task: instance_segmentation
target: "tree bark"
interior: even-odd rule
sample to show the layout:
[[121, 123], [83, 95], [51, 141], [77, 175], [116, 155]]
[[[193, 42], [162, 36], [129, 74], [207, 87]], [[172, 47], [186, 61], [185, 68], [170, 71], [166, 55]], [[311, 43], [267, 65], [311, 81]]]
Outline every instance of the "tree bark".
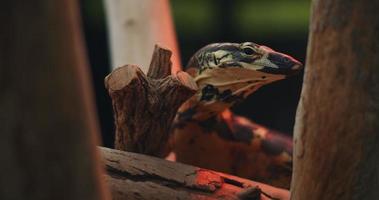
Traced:
[[307, 62], [302, 93], [296, 120], [295, 131], [294, 171], [291, 192], [293, 200], [331, 199], [379, 199], [379, 74], [379, 18], [377, 13], [379, 9], [379, 2], [367, 0], [339, 0], [333, 1], [319, 0], [313, 1]]
[[171, 75], [171, 60], [170, 62], [171, 51], [156, 46], [147, 76], [135, 65], [128, 65], [116, 69], [109, 75], [105, 79], [105, 84], [112, 99], [116, 127], [115, 146], [116, 149], [158, 156], [163, 156], [168, 153], [167, 144], [172, 122], [179, 106], [196, 92], [197, 88], [196, 84], [190, 76], [184, 72], [178, 72], [175, 76]]
[[112, 63], [112, 69], [131, 63], [140, 66], [143, 72], [147, 74], [149, 61], [153, 48], [155, 44], [160, 44], [173, 51], [173, 71], [174, 73], [180, 70], [180, 58], [173, 21], [171, 16], [169, 0], [104, 0], [105, 4], [108, 24], [109, 35]]
[[80, 19], [77, 2], [73, 0], [61, 1], [40, 0], [28, 1], [13, 0], [2, 2], [0, 14], [3, 22], [3, 28], [0, 35], [0, 111], [0, 164], [1, 177], [0, 182], [0, 199], [53, 199], [57, 200], [62, 199], [105, 199], [105, 194], [100, 180], [102, 171], [98, 162], [95, 147], [99, 133], [93, 99], [92, 89], [90, 85], [88, 67], [80, 27]]
[[262, 194], [258, 194], [257, 198], [247, 198], [248, 194], [255, 194], [255, 188], [259, 187], [261, 191], [272, 197], [281, 200], [289, 199], [289, 195], [288, 191], [237, 177], [217, 172], [183, 164], [168, 161], [161, 159], [140, 154], [119, 151], [100, 147], [100, 151], [107, 170], [106, 180], [112, 192], [112, 199], [116, 200], [131, 199], [137, 199], [141, 200], [155, 199], [159, 200], [176, 199], [238, 199], [267, 200], [269, 197]]

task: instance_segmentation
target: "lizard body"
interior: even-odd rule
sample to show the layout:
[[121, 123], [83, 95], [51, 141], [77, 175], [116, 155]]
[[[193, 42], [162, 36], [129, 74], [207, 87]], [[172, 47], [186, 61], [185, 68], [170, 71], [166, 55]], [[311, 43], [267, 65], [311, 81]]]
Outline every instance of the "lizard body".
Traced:
[[277, 52], [267, 47], [249, 42], [243, 43], [218, 43], [207, 45], [194, 54], [185, 70], [192, 75], [199, 87], [199, 91], [190, 99], [181, 106], [175, 119], [172, 140], [172, 147], [177, 161], [202, 167], [229, 173], [267, 183], [278, 187], [289, 188], [292, 169], [292, 139], [255, 123], [245, 118], [232, 114], [228, 108], [241, 101], [262, 86], [285, 78], [290, 75], [295, 74], [302, 69], [302, 64], [290, 56]]

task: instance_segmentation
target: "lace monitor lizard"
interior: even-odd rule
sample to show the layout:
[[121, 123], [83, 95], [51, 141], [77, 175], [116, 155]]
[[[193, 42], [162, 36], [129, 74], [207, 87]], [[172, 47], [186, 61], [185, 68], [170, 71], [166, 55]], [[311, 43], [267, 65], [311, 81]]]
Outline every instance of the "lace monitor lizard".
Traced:
[[207, 45], [195, 53], [189, 61], [185, 69], [195, 80], [199, 88], [198, 92], [181, 106], [175, 118], [171, 143], [177, 161], [202, 167], [229, 173], [285, 188], [289, 188], [292, 169], [292, 139], [255, 123], [243, 117], [234, 115], [228, 108], [243, 100], [249, 95], [264, 85], [280, 80], [297, 73], [303, 69], [302, 64], [290, 56], [275, 51], [268, 47], [250, 42], [243, 43], [218, 43]]

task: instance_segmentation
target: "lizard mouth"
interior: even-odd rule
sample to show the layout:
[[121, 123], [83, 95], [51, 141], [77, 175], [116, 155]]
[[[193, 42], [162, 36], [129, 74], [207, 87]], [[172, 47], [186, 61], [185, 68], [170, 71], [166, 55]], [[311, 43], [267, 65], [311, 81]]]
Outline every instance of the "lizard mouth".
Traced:
[[275, 74], [279, 74], [283, 75], [290, 76], [297, 74], [301, 71], [303, 67], [302, 63], [290, 56], [277, 52], [272, 52], [270, 53], [269, 53], [266, 60], [269, 64], [264, 66], [263, 68], [258, 70], [259, 71], [266, 73]]
[[286, 68], [274, 68], [266, 66], [265, 65], [262, 69], [256, 70], [258, 71], [271, 74], [276, 74], [281, 75], [292, 76], [297, 74], [301, 72], [302, 66], [301, 64], [297, 64], [299, 65], [294, 65], [294, 66], [288, 69]]

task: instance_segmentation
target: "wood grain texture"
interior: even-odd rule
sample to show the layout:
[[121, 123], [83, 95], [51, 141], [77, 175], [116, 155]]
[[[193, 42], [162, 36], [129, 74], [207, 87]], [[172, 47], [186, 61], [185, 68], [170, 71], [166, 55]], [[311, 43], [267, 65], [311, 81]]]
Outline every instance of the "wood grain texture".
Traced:
[[[145, 155], [121, 151], [100, 147], [99, 149], [102, 155], [103, 161], [107, 171], [105, 178], [112, 192], [112, 197], [114, 200], [133, 199], [155, 199], [159, 200], [176, 199], [247, 199], [249, 198], [239, 198], [246, 196], [246, 192], [250, 192], [251, 188], [259, 187], [263, 191], [273, 197], [283, 200], [289, 199], [289, 195], [288, 191], [245, 179], [217, 172], [183, 164], [169, 161]], [[262, 195], [261, 200], [267, 200], [268, 198]]]
[[5, 200], [12, 199], [47, 200], [106, 199], [104, 189], [100, 181], [102, 172], [100, 164], [97, 159], [95, 147], [99, 133], [96, 116], [88, 66], [80, 26], [80, 18], [77, 1], [73, 0], [61, 1], [40, 0], [30, 1], [13, 0], [3, 2], [0, 11], [3, 27], [0, 36], [0, 161], [0, 199]]
[[109, 75], [105, 79], [105, 84], [112, 99], [116, 128], [115, 147], [116, 149], [158, 156], [163, 156], [167, 154], [168, 140], [172, 122], [179, 106], [196, 92], [197, 88], [196, 84], [190, 76], [184, 72], [179, 72], [175, 75], [169, 75], [171, 71], [170, 51], [157, 46], [156, 45], [148, 75], [147, 77], [137, 65], [128, 65], [116, 69]]
[[[157, 45], [154, 46], [153, 56], [150, 63], [149, 70], [147, 74], [148, 77], [155, 79], [165, 78], [165, 77], [170, 75], [171, 73], [172, 63], [170, 60], [172, 53], [170, 50], [162, 48]], [[160, 66], [161, 67], [156, 67], [156, 66]]]
[[293, 200], [345, 199], [379, 199], [379, 74], [379, 18], [377, 13], [379, 8], [379, 2], [367, 0], [339, 0], [333, 1], [319, 0], [313, 1], [308, 52], [303, 88], [296, 121], [295, 130], [294, 172], [291, 191]]

